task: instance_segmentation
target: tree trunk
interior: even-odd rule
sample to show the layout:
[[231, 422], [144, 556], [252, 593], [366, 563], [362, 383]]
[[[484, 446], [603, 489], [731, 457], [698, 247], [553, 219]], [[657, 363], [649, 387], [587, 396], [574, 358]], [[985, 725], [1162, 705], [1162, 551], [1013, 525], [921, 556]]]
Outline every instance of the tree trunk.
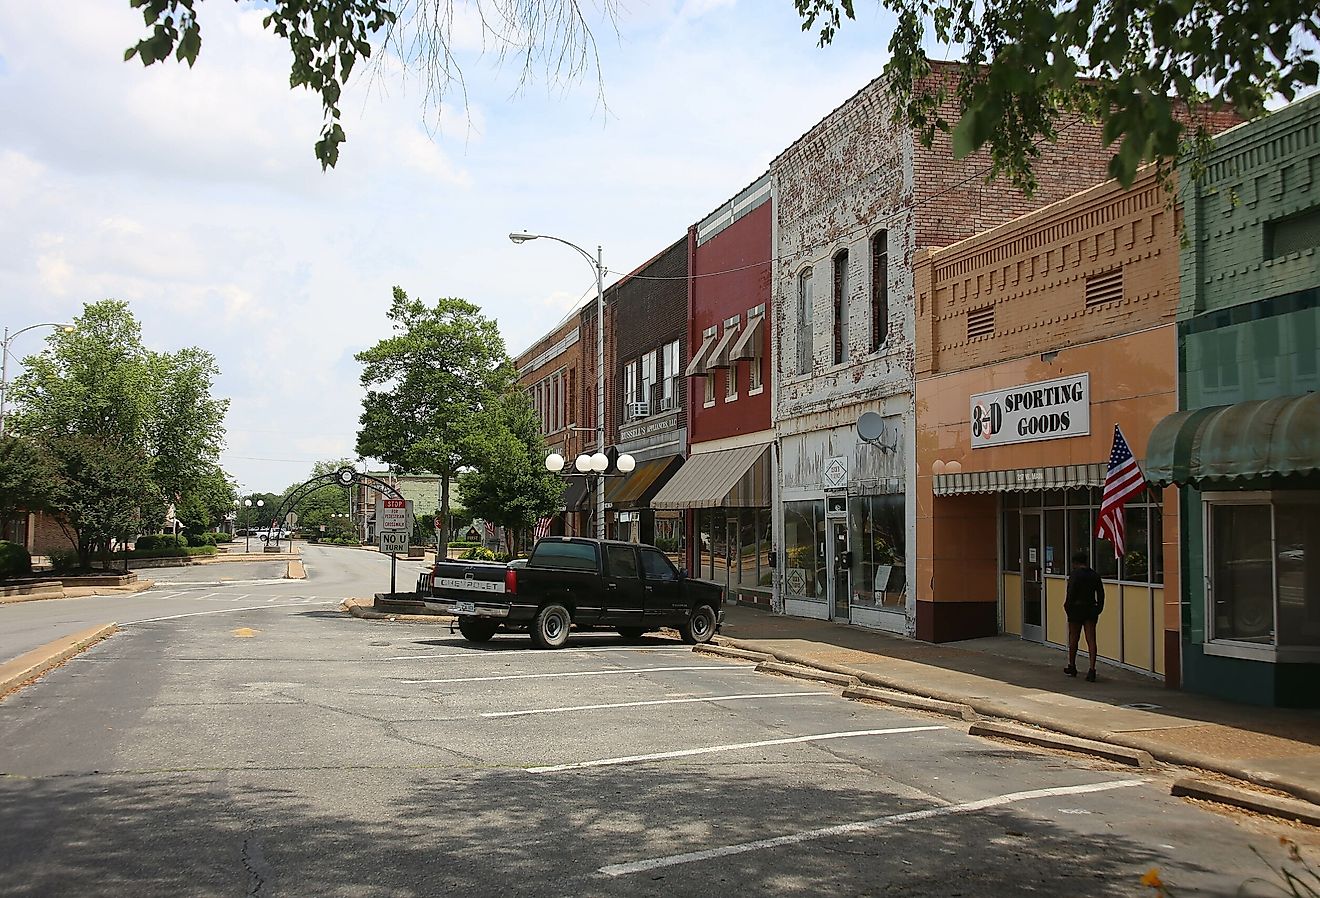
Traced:
[[449, 468], [447, 464], [441, 472], [440, 495], [440, 525], [437, 531], [437, 560], [444, 560], [447, 556], [449, 537], [449, 509], [450, 499]]

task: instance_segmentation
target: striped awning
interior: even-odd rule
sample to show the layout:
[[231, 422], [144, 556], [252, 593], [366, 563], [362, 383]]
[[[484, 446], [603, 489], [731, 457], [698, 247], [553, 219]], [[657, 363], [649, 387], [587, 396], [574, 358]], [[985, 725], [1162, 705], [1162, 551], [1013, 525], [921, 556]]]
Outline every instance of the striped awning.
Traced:
[[1151, 432], [1144, 471], [1148, 481], [1155, 484], [1190, 484], [1200, 487], [1240, 484], [1248, 481], [1278, 478], [1320, 480], [1320, 393], [1312, 393], [1177, 412], [1162, 419]]
[[673, 509], [721, 507], [767, 507], [770, 503], [770, 475], [768, 449], [769, 443], [711, 452], [693, 454], [675, 476], [656, 495], [651, 504], [654, 509]]
[[665, 485], [684, 462], [683, 456], [671, 455], [639, 462], [633, 471], [625, 476], [610, 478], [606, 487], [605, 500], [608, 505], [615, 508], [639, 508], [648, 507], [657, 491]]
[[1070, 488], [1103, 486], [1106, 472], [1105, 464], [1086, 464], [1023, 469], [945, 474], [934, 475], [934, 495], [941, 496]]

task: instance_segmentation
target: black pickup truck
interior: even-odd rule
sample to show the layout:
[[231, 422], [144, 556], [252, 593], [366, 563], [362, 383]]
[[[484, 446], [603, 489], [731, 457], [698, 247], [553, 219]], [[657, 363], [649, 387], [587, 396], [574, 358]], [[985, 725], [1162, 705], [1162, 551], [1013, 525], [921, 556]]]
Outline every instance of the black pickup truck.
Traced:
[[429, 610], [456, 615], [462, 635], [471, 642], [487, 642], [499, 630], [527, 630], [535, 644], [543, 648], [561, 648], [569, 637], [570, 629], [613, 629], [629, 639], [662, 627], [676, 627], [688, 643], [707, 643], [722, 624], [723, 588], [718, 584], [689, 578], [653, 546], [573, 537], [551, 537], [538, 541], [528, 559], [505, 564], [471, 561], [439, 561], [419, 584], [419, 596]]

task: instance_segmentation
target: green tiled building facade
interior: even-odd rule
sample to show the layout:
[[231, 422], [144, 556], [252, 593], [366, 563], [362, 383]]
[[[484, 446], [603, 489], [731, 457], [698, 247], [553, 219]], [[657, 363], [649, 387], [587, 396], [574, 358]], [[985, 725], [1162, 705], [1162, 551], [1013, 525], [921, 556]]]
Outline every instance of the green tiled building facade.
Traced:
[[[1183, 178], [1182, 197], [1185, 228], [1178, 327], [1181, 410], [1207, 410], [1182, 427], [1178, 448], [1191, 475], [1179, 481], [1182, 519], [1182, 675], [1184, 688], [1253, 704], [1320, 707], [1320, 459], [1315, 458], [1320, 367], [1320, 94], [1220, 135], [1202, 179]], [[1197, 479], [1197, 469], [1215, 473]], [[1274, 455], [1287, 457], [1281, 468]]]

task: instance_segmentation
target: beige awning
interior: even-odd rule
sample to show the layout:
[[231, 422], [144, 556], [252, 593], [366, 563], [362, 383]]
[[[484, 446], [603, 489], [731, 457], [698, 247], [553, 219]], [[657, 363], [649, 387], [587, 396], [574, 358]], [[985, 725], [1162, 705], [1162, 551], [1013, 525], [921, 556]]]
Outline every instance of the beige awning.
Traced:
[[749, 318], [748, 326], [737, 339], [729, 355], [730, 361], [749, 360], [761, 357], [762, 343], [761, 337], [764, 321], [764, 315], [757, 315]]
[[706, 369], [732, 367], [732, 362], [728, 357], [728, 349], [739, 332], [736, 326], [726, 326], [720, 339], [711, 352], [705, 365]]
[[1103, 486], [1106, 472], [1105, 464], [1086, 464], [1037, 468], [934, 475], [934, 495], [939, 496], [1037, 490]]
[[767, 507], [770, 503], [770, 475], [768, 451], [769, 443], [692, 455], [651, 501], [651, 507], [658, 509], [677, 509], [719, 507]]
[[705, 361], [711, 348], [717, 338], [717, 333], [712, 333], [704, 338], [699, 348], [693, 355], [684, 373], [685, 377], [705, 375]]

